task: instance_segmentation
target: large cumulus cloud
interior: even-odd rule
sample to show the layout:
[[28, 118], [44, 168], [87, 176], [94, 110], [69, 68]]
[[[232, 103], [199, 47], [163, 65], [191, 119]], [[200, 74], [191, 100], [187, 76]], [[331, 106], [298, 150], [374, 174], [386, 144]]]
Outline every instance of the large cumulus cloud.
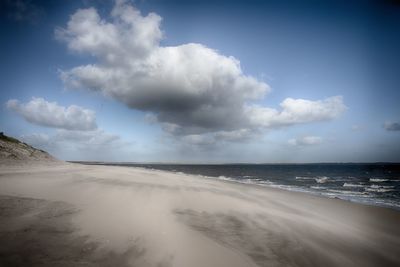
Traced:
[[95, 63], [76, 67], [62, 72], [61, 77], [68, 88], [84, 88], [105, 94], [131, 107], [151, 114], [152, 120], [161, 124], [164, 130], [175, 136], [189, 136], [185, 139], [198, 141], [205, 139], [196, 135], [207, 135], [214, 139], [241, 140], [258, 130], [316, 121], [330, 120], [336, 117], [346, 109], [340, 96], [318, 101], [288, 98], [283, 101], [279, 110], [252, 104], [256, 100], [262, 99], [270, 90], [266, 83], [243, 73], [238, 59], [221, 54], [217, 51], [198, 43], [190, 43], [177, 46], [160, 46], [163, 34], [160, 28], [161, 17], [153, 12], [143, 16], [138, 10], [124, 1], [117, 1], [108, 20], [101, 18], [96, 9], [92, 8], [78, 10], [71, 16], [67, 26], [56, 30], [56, 38], [66, 42], [70, 50], [80, 53], [89, 54], [95, 58]]

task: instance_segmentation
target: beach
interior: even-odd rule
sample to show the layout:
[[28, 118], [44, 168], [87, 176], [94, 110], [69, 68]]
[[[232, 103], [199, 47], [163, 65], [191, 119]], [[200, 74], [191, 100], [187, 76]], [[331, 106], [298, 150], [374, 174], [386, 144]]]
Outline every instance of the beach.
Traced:
[[214, 266], [218, 267], [253, 266], [400, 266], [400, 212], [392, 209], [359, 204], [302, 193], [254, 185], [249, 185], [179, 173], [128, 167], [88, 165], [60, 162], [42, 163], [38, 162], [21, 165], [1, 165], [0, 173], [0, 266], [168, 266], [189, 267]]

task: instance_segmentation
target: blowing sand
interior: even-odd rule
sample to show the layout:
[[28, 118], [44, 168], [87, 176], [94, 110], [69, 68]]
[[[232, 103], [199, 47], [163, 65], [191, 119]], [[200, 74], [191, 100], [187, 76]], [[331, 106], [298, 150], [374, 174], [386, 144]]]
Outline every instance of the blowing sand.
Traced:
[[336, 199], [330, 199], [276, 189], [245, 185], [180, 174], [126, 167], [96, 166], [62, 163], [55, 164], [0, 167], [0, 266], [158, 266], [199, 267], [272, 266], [400, 266], [400, 212], [388, 209], [356, 204]]

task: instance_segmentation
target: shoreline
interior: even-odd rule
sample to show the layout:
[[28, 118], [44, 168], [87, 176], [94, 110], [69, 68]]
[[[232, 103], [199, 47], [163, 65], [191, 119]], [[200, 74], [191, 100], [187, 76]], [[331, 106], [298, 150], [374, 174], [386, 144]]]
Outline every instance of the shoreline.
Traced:
[[[134, 166], [135, 163], [129, 166], [125, 166], [125, 163], [96, 163], [88, 162], [90, 163], [68, 161], [68, 163], [75, 164], [79, 164], [91, 166], [110, 166], [117, 167], [136, 168], [146, 170], [164, 172], [172, 174], [182, 174], [191, 176], [202, 179], [214, 179], [220, 181], [231, 183], [235, 183], [243, 185], [266, 187], [266, 188], [273, 189], [284, 190], [284, 191], [300, 193], [310, 195], [331, 199], [338, 199], [344, 201], [362, 205], [371, 206], [390, 209], [400, 212], [400, 207], [394, 204], [388, 203], [377, 203], [367, 198], [364, 202], [362, 198], [353, 198], [346, 196], [330, 196], [321, 192], [311, 190], [307, 190], [300, 187], [275, 184], [261, 183], [246, 181], [234, 178], [227, 176], [220, 177], [203, 175], [201, 174], [196, 174], [185, 172], [142, 167], [140, 166]], [[399, 163], [385, 163], [388, 164], [393, 164], [398, 165]], [[330, 164], [341, 164], [339, 163], [327, 163]], [[362, 164], [371, 164], [369, 163], [359, 163]], [[372, 163], [375, 164], [382, 164], [380, 163]], [[326, 164], [325, 162], [320, 164]], [[303, 164], [297, 164], [300, 165], [305, 165]]]
[[[395, 266], [400, 263], [400, 213], [393, 209], [371, 206], [281, 189], [212, 179], [200, 179], [196, 176], [142, 168], [85, 165], [70, 163], [45, 165], [8, 166], [0, 168], [0, 243], [15, 244], [2, 254], [2, 260], [27, 260], [26, 265], [42, 264], [47, 267], [64, 259], [65, 266], [109, 266], [108, 257], [114, 266], [175, 266], [182, 267], [219, 266], [223, 267], [260, 266]], [[41, 245], [41, 252], [32, 250], [38, 241]], [[37, 240], [24, 246], [23, 240]], [[10, 210], [20, 210], [21, 214], [11, 214]]]

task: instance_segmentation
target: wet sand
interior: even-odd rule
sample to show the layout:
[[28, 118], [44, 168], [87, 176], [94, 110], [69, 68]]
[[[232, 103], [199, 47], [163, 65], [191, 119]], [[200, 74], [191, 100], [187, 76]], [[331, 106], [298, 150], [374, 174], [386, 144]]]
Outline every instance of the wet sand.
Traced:
[[177, 266], [187, 267], [214, 266], [218, 267], [253, 266], [400, 266], [400, 212], [384, 208], [356, 204], [336, 199], [330, 199], [299, 193], [178, 174], [134, 168], [106, 166], [90, 166], [68, 163], [55, 163], [46, 165], [0, 166], [0, 266]]

